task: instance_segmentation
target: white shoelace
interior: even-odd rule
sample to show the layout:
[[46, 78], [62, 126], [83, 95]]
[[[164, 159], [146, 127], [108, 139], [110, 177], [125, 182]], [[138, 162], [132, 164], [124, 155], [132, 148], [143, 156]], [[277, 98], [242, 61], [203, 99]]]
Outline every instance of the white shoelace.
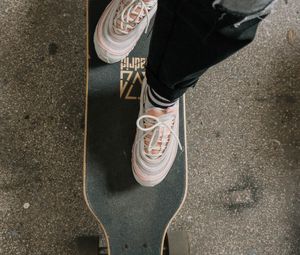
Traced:
[[[143, 0], [131, 0], [130, 2], [122, 0], [120, 3], [120, 7], [118, 9], [115, 17], [113, 23], [113, 27], [115, 31], [116, 32], [122, 34], [127, 34], [132, 30], [134, 29], [137, 24], [139, 24], [142, 19], [146, 16], [147, 20], [147, 25], [145, 31], [146, 34], [150, 23], [149, 11], [153, 6], [153, 2], [155, 1], [150, 1], [145, 3]], [[137, 9], [135, 8], [140, 8], [139, 12], [137, 14], [133, 12]], [[131, 16], [132, 12], [133, 13], [137, 15], [134, 19]]]
[[[180, 140], [177, 135], [173, 130], [172, 127], [167, 124], [166, 121], [162, 121], [158, 118], [154, 116], [148, 115], [142, 115], [142, 116], [138, 118], [137, 123], [136, 121], [137, 128], [144, 132], [143, 136], [141, 136], [137, 142], [140, 142], [142, 138], [143, 140], [147, 135], [151, 134], [151, 139], [149, 142], [149, 144], [144, 146], [145, 154], [148, 156], [152, 159], [156, 159], [160, 157], [163, 153], [169, 141], [168, 136], [172, 134], [177, 141], [178, 145], [182, 151], [182, 146]], [[149, 123], [155, 123], [151, 126], [146, 128], [141, 126], [140, 124], [141, 120]], [[168, 134], [163, 129], [163, 133], [161, 136], [159, 132], [161, 127], [164, 127], [171, 132]], [[157, 153], [150, 153], [154, 150], [159, 152]], [[160, 146], [157, 146], [158, 142], [162, 142]], [[170, 115], [169, 121], [170, 120], [172, 120]]]

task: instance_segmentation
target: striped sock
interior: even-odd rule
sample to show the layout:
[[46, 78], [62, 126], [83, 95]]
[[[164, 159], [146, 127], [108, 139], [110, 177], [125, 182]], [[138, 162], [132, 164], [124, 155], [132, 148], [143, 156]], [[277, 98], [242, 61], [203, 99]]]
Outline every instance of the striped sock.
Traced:
[[172, 107], [175, 103], [176, 102], [172, 102], [165, 98], [161, 96], [151, 88], [148, 85], [147, 90], [147, 95], [146, 106], [148, 109], [151, 105], [153, 107], [165, 108]]

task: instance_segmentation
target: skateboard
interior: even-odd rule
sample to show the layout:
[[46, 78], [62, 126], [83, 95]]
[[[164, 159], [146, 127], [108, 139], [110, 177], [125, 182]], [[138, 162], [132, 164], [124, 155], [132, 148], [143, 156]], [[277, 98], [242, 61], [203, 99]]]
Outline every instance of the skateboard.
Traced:
[[178, 150], [174, 165], [163, 182], [154, 187], [142, 187], [134, 179], [131, 167], [131, 151], [136, 129], [135, 125], [139, 108], [139, 99], [143, 77], [145, 76], [145, 67], [151, 34], [144, 34], [133, 51], [121, 62], [109, 65], [99, 60], [94, 49], [93, 38], [96, 25], [102, 13], [110, 0], [87, 0], [87, 45], [88, 49], [87, 64], [86, 111], [85, 123], [84, 166], [83, 178], [84, 186], [84, 195], [86, 203], [99, 225], [104, 238], [95, 238], [84, 237], [81, 242], [86, 244], [81, 250], [82, 254], [133, 255], [158, 255], [167, 254], [174, 255], [178, 254], [183, 255], [188, 254], [188, 244], [187, 235], [182, 232], [167, 232], [169, 225], [181, 207], [185, 199], [187, 191], [187, 165], [185, 127], [185, 108], [184, 97], [180, 102], [180, 139], [183, 146], [183, 151]]

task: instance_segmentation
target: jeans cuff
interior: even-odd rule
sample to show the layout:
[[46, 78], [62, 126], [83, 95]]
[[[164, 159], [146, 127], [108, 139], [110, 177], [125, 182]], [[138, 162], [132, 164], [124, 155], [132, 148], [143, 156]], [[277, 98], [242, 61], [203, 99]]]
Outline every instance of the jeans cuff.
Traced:
[[157, 79], [151, 70], [150, 70], [148, 66], [146, 69], [146, 73], [147, 83], [155, 92], [164, 98], [165, 98], [171, 102], [174, 102], [184, 94], [188, 88], [179, 88], [173, 89], [168, 87], [168, 86]]

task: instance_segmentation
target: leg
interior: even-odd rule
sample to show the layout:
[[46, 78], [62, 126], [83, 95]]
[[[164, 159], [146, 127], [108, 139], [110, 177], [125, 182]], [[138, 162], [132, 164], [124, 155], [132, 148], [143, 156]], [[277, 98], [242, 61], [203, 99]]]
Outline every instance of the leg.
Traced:
[[195, 85], [200, 75], [204, 73], [208, 68], [223, 60], [251, 42], [254, 38], [256, 33], [257, 27], [262, 18], [266, 16], [269, 10], [272, 5], [271, 0], [258, 0], [249, 2], [240, 0], [234, 5], [235, 0], [218, 0], [213, 2], [212, 0], [160, 0], [158, 3], [158, 9], [151, 42], [146, 73], [148, 83], [153, 90], [163, 97], [171, 101], [175, 100], [179, 97], [190, 87]]
[[[182, 149], [179, 137], [179, 100], [177, 100], [188, 88], [196, 83], [200, 75], [205, 72], [208, 68], [229, 56], [251, 42], [254, 38], [259, 21], [267, 14], [267, 7], [270, 3], [260, 6], [252, 3], [259, 3], [272, 0], [251, 0], [252, 6], [240, 5], [242, 1], [245, 5], [250, 0], [158, 0], [158, 10], [153, 32], [146, 71], [147, 78], [144, 82], [140, 99], [140, 110], [138, 119], [136, 136], [132, 152], [132, 167], [134, 176], [139, 183], [145, 186], [153, 186], [161, 182], [169, 172], [176, 157], [178, 145]], [[240, 10], [228, 8], [233, 1], [239, 1]]]

